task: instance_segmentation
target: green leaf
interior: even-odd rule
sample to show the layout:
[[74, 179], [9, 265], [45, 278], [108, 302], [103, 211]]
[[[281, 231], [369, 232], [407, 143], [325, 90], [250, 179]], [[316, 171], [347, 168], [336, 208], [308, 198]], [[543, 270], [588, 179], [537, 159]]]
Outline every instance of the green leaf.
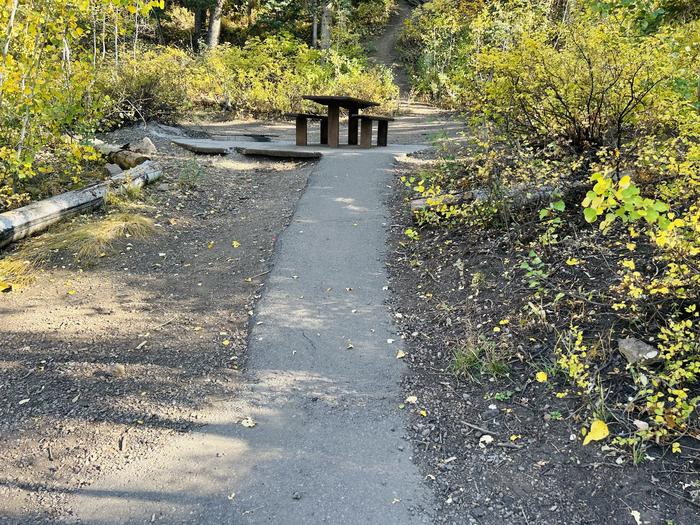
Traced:
[[557, 211], [563, 212], [565, 209], [565, 204], [563, 200], [558, 200], [560, 201], [556, 201], [551, 204], [551, 207]]
[[592, 223], [596, 220], [598, 215], [597, 211], [593, 208], [585, 208], [584, 211], [584, 215], [585, 219], [588, 223]]

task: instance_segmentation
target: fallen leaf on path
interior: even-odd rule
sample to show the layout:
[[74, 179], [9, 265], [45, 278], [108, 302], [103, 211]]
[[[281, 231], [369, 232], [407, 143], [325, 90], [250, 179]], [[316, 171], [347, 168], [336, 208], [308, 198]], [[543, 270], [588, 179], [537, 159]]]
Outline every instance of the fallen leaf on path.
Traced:
[[241, 245], [239, 241], [235, 241], [234, 239], [231, 244], [233, 248], [240, 248]]
[[635, 510], [631, 510], [633, 511], [630, 511], [631, 516], [633, 517], [636, 523], [636, 525], [642, 525], [641, 516], [640, 512]]
[[241, 425], [247, 428], [252, 428], [256, 426], [256, 421], [250, 417], [245, 417], [240, 423]]
[[479, 441], [479, 447], [482, 448], [486, 448], [486, 446], [492, 443], [493, 443], [494, 439], [491, 435], [485, 434], [486, 435], [482, 435]]
[[588, 444], [592, 441], [599, 441], [605, 439], [609, 434], [609, 430], [607, 425], [603, 420], [596, 419], [591, 423], [591, 427], [584, 439], [583, 444], [584, 446]]
[[396, 355], [396, 358], [399, 359], [403, 359], [406, 355], [405, 351], [399, 350]]
[[418, 403], [417, 402], [417, 396], [413, 395], [409, 395], [405, 400], [405, 402], [412, 404]]

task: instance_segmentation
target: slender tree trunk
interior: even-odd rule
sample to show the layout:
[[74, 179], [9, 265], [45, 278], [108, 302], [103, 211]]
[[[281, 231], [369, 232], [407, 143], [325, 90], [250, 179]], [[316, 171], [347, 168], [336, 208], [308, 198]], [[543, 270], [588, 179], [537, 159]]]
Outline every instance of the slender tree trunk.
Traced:
[[96, 67], [97, 57], [97, 15], [94, 10], [92, 13], [92, 34], [93, 40], [92, 44], [93, 48], [93, 52], [92, 61], [93, 67]]
[[[19, 4], [19, 0], [14, 0], [10, 15], [6, 32], [6, 37], [2, 49], [2, 56], [3, 66], [6, 66], [7, 62], [7, 57], [9, 53], [10, 44], [14, 27], [16, 13]], [[0, 101], [2, 99], [4, 80], [4, 76], [0, 70]]]
[[135, 26], [133, 44], [133, 55], [134, 61], [136, 58], [136, 53], [139, 35], [139, 16], [137, 11], [134, 18]]
[[153, 15], [155, 19], [156, 25], [157, 42], [161, 45], [164, 43], [164, 39], [162, 26], [160, 16], [160, 9], [157, 8], [153, 10]]
[[323, 6], [321, 20], [321, 49], [329, 49], [331, 42], [331, 35], [332, 13], [332, 2], [327, 0], [323, 0]]
[[212, 5], [209, 24], [207, 44], [209, 48], [213, 48], [219, 45], [221, 25], [221, 19], [224, 0], [217, 0], [213, 6]]
[[318, 5], [315, 0], [312, 5], [312, 47], [314, 48], [318, 47]]
[[114, 28], [114, 43], [115, 65], [115, 70], [119, 63], [119, 35], [118, 16], [118, 12], [115, 11]]
[[247, 5], [247, 26], [249, 29], [252, 25], [252, 15], [255, 4], [255, 0], [248, 0]]
[[105, 60], [107, 51], [106, 38], [106, 21], [107, 17], [106, 10], [103, 5], [102, 10], [102, 32], [101, 36], [102, 50], [102, 59]]
[[195, 7], [194, 16], [194, 26], [192, 46], [194, 52], [199, 54], [200, 48], [200, 40], [202, 35], [202, 31], [205, 26], [206, 16], [207, 12], [206, 8], [202, 6]]

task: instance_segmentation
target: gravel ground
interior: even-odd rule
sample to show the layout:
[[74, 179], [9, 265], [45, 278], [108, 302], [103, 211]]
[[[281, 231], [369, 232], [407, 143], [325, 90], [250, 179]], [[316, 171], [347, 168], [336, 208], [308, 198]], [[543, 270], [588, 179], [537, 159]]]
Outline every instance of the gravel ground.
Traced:
[[[159, 151], [157, 158], [164, 167], [164, 178], [145, 190], [140, 213], [154, 219], [158, 233], [148, 240], [123, 239], [113, 253], [91, 265], [81, 265], [71, 253], [56, 252], [39, 270], [34, 283], [20, 292], [5, 294], [0, 300], [0, 462], [2, 466], [0, 523], [51, 522], [66, 494], [93, 481], [106, 470], [119, 468], [156, 450], [170, 435], [194, 428], [213, 400], [235, 396], [247, 340], [249, 314], [261, 292], [276, 237], [288, 221], [313, 165], [306, 163], [251, 160], [239, 156], [197, 157], [150, 133]], [[140, 139], [145, 132], [137, 127], [116, 132], [102, 138], [115, 144]], [[196, 173], [193, 189], [182, 189], [182, 170]], [[102, 219], [102, 212], [74, 220], [75, 225]], [[24, 245], [19, 243], [0, 254], [9, 255]]]

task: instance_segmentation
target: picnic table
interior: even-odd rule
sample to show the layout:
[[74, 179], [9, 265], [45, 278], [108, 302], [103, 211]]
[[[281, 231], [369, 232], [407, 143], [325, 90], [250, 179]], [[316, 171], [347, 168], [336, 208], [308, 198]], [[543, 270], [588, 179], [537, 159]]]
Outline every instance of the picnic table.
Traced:
[[327, 106], [328, 124], [327, 122], [328, 144], [331, 147], [338, 147], [340, 140], [340, 108], [347, 109], [349, 116], [348, 145], [358, 145], [358, 119], [352, 117], [357, 117], [360, 110], [366, 109], [371, 107], [380, 106], [376, 102], [345, 96], [326, 96], [308, 95], [301, 98], [312, 101], [322, 105]]

